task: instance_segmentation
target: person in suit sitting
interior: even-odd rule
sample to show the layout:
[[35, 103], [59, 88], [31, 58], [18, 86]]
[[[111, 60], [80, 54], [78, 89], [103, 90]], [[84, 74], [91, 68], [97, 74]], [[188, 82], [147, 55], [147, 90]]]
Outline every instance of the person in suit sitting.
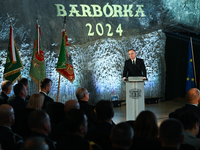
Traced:
[[15, 96], [11, 99], [8, 101], [8, 104], [12, 106], [15, 112], [19, 111], [21, 109], [25, 108], [27, 105], [27, 101], [26, 103], [25, 98], [28, 92], [27, 91], [26, 87], [22, 84], [18, 84], [20, 83], [16, 84], [14, 87], [14, 90]]
[[57, 142], [57, 147], [56, 145], [57, 150], [80, 150], [80, 149], [84, 150], [88, 150], [92, 149], [95, 150], [99, 150], [101, 149], [98, 145], [94, 143], [84, 139], [84, 137], [87, 132], [87, 117], [84, 113], [83, 110], [77, 109], [71, 109], [66, 115], [64, 119], [64, 125], [66, 133], [65, 137], [61, 139]]
[[99, 121], [99, 124], [96, 126], [90, 129], [86, 135], [85, 138], [89, 140], [93, 141], [101, 146], [101, 148], [105, 150], [109, 150], [111, 147], [110, 135], [112, 128], [114, 125], [112, 121], [112, 119], [114, 115], [113, 104], [111, 101], [105, 100], [100, 100], [96, 105], [96, 114]]
[[41, 80], [40, 83], [40, 93], [44, 95], [45, 96], [43, 105], [42, 109], [45, 110], [46, 108], [46, 104], [50, 102], [54, 102], [54, 100], [50, 97], [48, 95], [51, 89], [52, 84], [52, 80], [48, 78], [45, 78]]
[[161, 150], [179, 150], [179, 148], [180, 146], [183, 141], [184, 137], [183, 132], [184, 131], [182, 123], [179, 120], [175, 119], [171, 118], [173, 119], [168, 119], [162, 122], [159, 129], [159, 138], [162, 146]]
[[136, 54], [135, 50], [131, 49], [130, 49], [128, 53], [129, 54], [129, 58], [131, 59], [126, 60], [125, 63], [123, 73], [123, 81], [124, 81], [128, 78], [126, 77], [135, 76], [143, 76], [143, 79], [146, 79], [147, 75], [146, 77], [146, 70], [143, 59], [137, 58], [136, 59]]
[[83, 110], [86, 115], [88, 119], [88, 128], [91, 128], [97, 125], [98, 123], [98, 119], [97, 119], [95, 111], [94, 112], [95, 107], [89, 104], [88, 103], [89, 97], [89, 93], [87, 89], [85, 88], [79, 87], [76, 91], [76, 96], [80, 105], [80, 109]]
[[197, 88], [194, 88], [190, 89], [187, 93], [186, 98], [186, 102], [185, 106], [182, 107], [175, 110], [175, 113], [179, 115], [178, 116], [183, 112], [188, 111], [188, 110], [192, 111], [197, 114], [197, 115], [200, 119], [200, 107], [198, 107], [199, 101], [200, 103], [199, 90]]
[[198, 117], [194, 112], [190, 111], [186, 111], [180, 114], [180, 120], [183, 125], [184, 129], [184, 137], [183, 144], [186, 144], [191, 145], [195, 147], [199, 150], [200, 148], [200, 139], [196, 137], [198, 135], [199, 129], [199, 119]]
[[48, 114], [43, 110], [41, 110], [37, 109], [39, 110], [35, 110], [29, 115], [28, 119], [28, 123], [31, 130], [31, 136], [29, 137], [42, 137], [46, 140], [45, 141], [48, 145], [50, 150], [54, 150], [56, 147], [56, 142], [55, 142], [48, 137], [49, 133], [50, 135], [51, 129], [50, 118]]
[[134, 132], [132, 128], [128, 123], [122, 122], [118, 124], [113, 127], [111, 133], [110, 137], [112, 145], [112, 150], [129, 150], [129, 149], [131, 145], [134, 134]]
[[1, 106], [0, 104], [0, 138], [1, 148], [4, 150], [20, 150], [20, 147], [23, 142], [23, 139], [18, 135], [12, 131], [11, 127], [14, 123], [15, 121], [14, 110], [10, 105], [6, 104], [2, 104]]
[[[29, 89], [29, 83], [27, 78], [19, 78], [18, 83], [23, 84], [26, 88], [28, 93]], [[30, 97], [31, 96], [27, 94], [26, 98], [24, 99], [28, 101]]]
[[7, 101], [9, 97], [8, 96], [10, 93], [12, 89], [12, 82], [11, 82], [7, 80], [6, 80], [2, 82], [1, 85], [0, 101], [0, 105], [3, 104], [7, 104]]

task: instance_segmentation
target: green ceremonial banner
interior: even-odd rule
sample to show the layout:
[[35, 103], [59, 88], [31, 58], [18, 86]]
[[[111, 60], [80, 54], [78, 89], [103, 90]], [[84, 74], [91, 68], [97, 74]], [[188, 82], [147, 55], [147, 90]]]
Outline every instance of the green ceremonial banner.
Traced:
[[65, 35], [63, 32], [62, 37], [62, 42], [61, 46], [60, 53], [58, 60], [57, 66], [56, 69], [65, 69], [67, 66], [66, 51], [65, 47], [66, 48], [65, 44], [66, 45]]
[[74, 69], [72, 63], [72, 59], [69, 47], [68, 39], [67, 36], [65, 28], [63, 31], [62, 29], [62, 42], [61, 46], [60, 53], [58, 60], [57, 67], [56, 66], [56, 71], [67, 79], [71, 82], [73, 83], [73, 82], [75, 78]]
[[23, 67], [18, 51], [17, 47], [14, 41], [13, 30], [11, 26], [10, 25], [10, 29], [9, 44], [7, 53], [7, 57], [4, 71], [3, 78], [4, 80], [8, 80], [12, 82], [13, 84], [17, 79], [17, 78], [21, 76], [20, 68], [21, 70]]
[[34, 44], [33, 53], [32, 58], [30, 71], [29, 75], [39, 86], [39, 82], [42, 81], [40, 80], [46, 77], [46, 71], [45, 66], [44, 55], [42, 50], [41, 39], [41, 32], [40, 27], [37, 23], [36, 25], [36, 36]]

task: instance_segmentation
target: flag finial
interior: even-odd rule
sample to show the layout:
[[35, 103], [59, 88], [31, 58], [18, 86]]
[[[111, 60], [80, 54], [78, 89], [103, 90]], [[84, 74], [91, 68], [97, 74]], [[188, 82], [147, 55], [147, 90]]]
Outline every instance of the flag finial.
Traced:
[[65, 30], [66, 22], [66, 16], [64, 16], [64, 27], [63, 27]]

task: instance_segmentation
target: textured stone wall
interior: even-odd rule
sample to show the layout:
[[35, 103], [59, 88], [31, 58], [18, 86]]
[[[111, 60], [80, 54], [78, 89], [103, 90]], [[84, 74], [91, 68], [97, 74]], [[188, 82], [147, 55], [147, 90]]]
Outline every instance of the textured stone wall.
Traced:
[[[112, 91], [119, 96], [119, 99], [125, 99], [125, 84], [122, 80], [122, 73], [124, 65], [124, 61], [128, 58], [128, 49], [132, 48], [136, 50], [138, 57], [143, 58], [146, 66], [149, 81], [145, 82], [145, 97], [164, 97], [165, 87], [165, 61], [164, 57], [165, 53], [165, 44], [166, 38], [162, 28], [170, 29], [172, 24], [186, 23], [197, 28], [199, 27], [199, 12], [194, 11], [199, 9], [198, 1], [190, 2], [174, 0], [167, 1], [165, 0], [125, 0], [121, 1], [115, 0], [103, 1], [95, 0], [79, 0], [75, 2], [71, 0], [48, 0], [48, 2], [43, 0], [28, 1], [24, 0], [12, 0], [6, 1], [0, 0], [0, 10], [1, 14], [0, 21], [0, 74], [0, 82], [2, 81], [4, 66], [6, 60], [9, 35], [10, 18], [13, 16], [13, 20], [14, 36], [24, 67], [22, 71], [22, 76], [28, 78], [30, 82], [30, 94], [37, 92], [37, 85], [33, 82], [29, 76], [30, 63], [33, 50], [33, 44], [36, 30], [36, 26], [35, 18], [38, 18], [41, 26], [42, 34], [42, 44], [45, 57], [47, 77], [53, 79], [53, 87], [49, 95], [56, 100], [57, 93], [58, 79], [59, 74], [55, 70], [56, 65], [60, 49], [61, 39], [61, 31], [63, 27], [63, 17], [58, 17], [55, 4], [60, 4], [64, 5], [67, 12], [69, 13], [69, 4], [77, 4], [81, 14], [80, 4], [86, 4], [90, 6], [92, 4], [98, 4], [102, 8], [108, 3], [111, 7], [113, 4], [122, 5], [134, 5], [132, 8], [134, 15], [137, 9], [136, 5], [143, 5], [143, 9], [146, 16], [142, 17], [111, 17], [66, 17], [66, 28], [68, 36], [70, 48], [72, 55], [75, 74], [75, 82], [71, 83], [61, 76], [61, 80], [59, 101], [64, 102], [70, 99], [76, 99], [75, 92], [78, 87], [85, 87], [89, 90], [91, 103], [95, 103], [101, 99], [106, 99], [110, 100]], [[113, 36], [110, 37], [105, 34], [100, 36], [95, 33], [94, 36], [88, 36], [88, 30], [87, 23], [91, 24], [94, 31], [97, 24], [101, 22], [106, 34], [108, 29], [105, 27], [107, 23], [112, 26]], [[122, 36], [114, 32], [120, 23], [123, 29]]]

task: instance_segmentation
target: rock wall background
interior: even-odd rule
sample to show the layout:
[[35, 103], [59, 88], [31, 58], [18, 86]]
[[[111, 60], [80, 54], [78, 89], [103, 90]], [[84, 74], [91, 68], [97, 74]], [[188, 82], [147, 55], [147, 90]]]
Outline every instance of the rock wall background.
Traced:
[[[67, 21], [66, 28], [69, 40], [70, 49], [72, 54], [73, 62], [75, 73], [75, 82], [71, 83], [61, 76], [61, 80], [59, 101], [64, 102], [70, 99], [76, 99], [75, 92], [78, 87], [86, 87], [90, 93], [90, 102], [95, 103], [101, 99], [105, 99], [110, 100], [112, 91], [121, 99], [125, 99], [125, 84], [122, 80], [122, 75], [124, 62], [128, 57], [128, 51], [131, 47], [136, 50], [137, 56], [144, 59], [147, 71], [149, 81], [145, 83], [145, 98], [160, 97], [164, 98], [165, 88], [165, 45], [166, 37], [163, 30], [173, 30], [173, 25], [187, 25], [194, 31], [199, 28], [199, 5], [198, 1], [170, 0], [111, 0], [105, 1], [89, 0], [77, 0], [76, 2], [71, 0], [48, 0], [48, 2], [43, 0], [28, 1], [24, 0], [7, 0], [9, 1], [0, 0], [0, 13], [1, 11], [0, 21], [0, 83], [3, 79], [4, 64], [6, 60], [9, 35], [10, 17], [13, 16], [13, 20], [14, 36], [24, 68], [22, 71], [22, 77], [28, 78], [30, 82], [30, 94], [37, 92], [37, 85], [33, 82], [29, 76], [30, 63], [33, 50], [33, 45], [36, 29], [36, 25], [35, 18], [38, 18], [42, 33], [42, 44], [45, 57], [47, 77], [53, 79], [53, 86], [49, 95], [56, 100], [57, 94], [58, 78], [59, 74], [55, 70], [56, 65], [60, 49], [61, 39], [61, 31], [63, 27], [63, 17], [57, 17], [57, 10], [55, 4], [63, 4], [68, 12], [70, 4], [85, 4], [89, 5], [94, 4], [98, 4], [103, 8], [107, 3], [111, 4], [128, 5], [133, 4], [133, 13], [137, 10], [136, 4], [140, 4], [144, 5], [143, 9], [146, 17], [124, 17], [106, 18], [105, 16], [97, 18], [91, 17], [77, 18], [79, 17], [67, 17]], [[85, 23], [90, 23], [94, 28], [98, 22], [104, 25], [108, 23], [112, 25], [113, 32], [121, 22], [123, 30], [122, 37], [115, 33], [109, 38], [105, 33], [102, 37], [96, 34], [92, 37], [87, 36], [88, 30]]]

